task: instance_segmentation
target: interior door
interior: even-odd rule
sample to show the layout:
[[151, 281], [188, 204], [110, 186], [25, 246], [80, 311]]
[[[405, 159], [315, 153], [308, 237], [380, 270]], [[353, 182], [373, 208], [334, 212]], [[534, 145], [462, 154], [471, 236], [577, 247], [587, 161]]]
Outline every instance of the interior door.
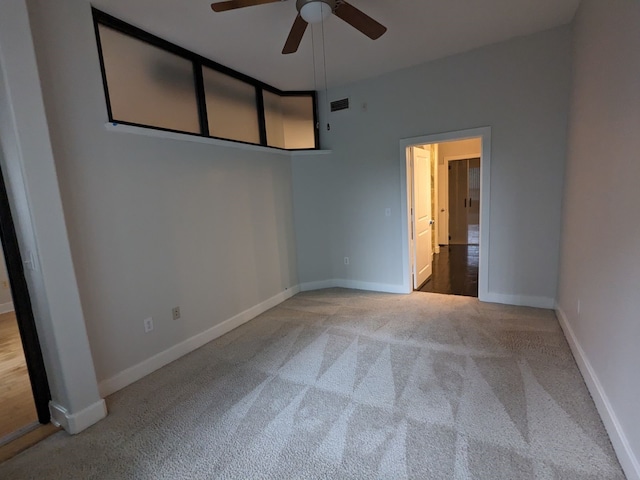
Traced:
[[464, 244], [479, 245], [480, 193], [480, 157], [470, 159], [449, 161], [449, 244]]
[[414, 268], [414, 288], [418, 289], [432, 274], [432, 227], [433, 221], [431, 217], [431, 172], [430, 167], [431, 151], [416, 147], [412, 147], [412, 170], [413, 174], [412, 203]]
[[468, 223], [467, 230], [468, 244], [475, 245], [479, 244], [480, 205], [480, 158], [476, 158], [468, 160], [468, 210], [467, 217]]
[[469, 199], [468, 194], [468, 160], [457, 160], [449, 162], [449, 243], [454, 245], [457, 244], [468, 244], [468, 203]]

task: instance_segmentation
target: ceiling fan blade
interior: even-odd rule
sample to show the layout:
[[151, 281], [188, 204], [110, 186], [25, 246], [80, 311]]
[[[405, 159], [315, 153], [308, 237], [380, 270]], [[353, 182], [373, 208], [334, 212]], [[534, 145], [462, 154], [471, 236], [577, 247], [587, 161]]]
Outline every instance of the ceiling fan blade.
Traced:
[[214, 12], [222, 12], [230, 10], [253, 6], [265, 4], [278, 2], [283, 0], [230, 0], [210, 4]]
[[387, 31], [387, 28], [376, 21], [360, 10], [344, 1], [340, 1], [333, 13], [340, 18], [373, 40], [377, 39]]
[[282, 54], [289, 54], [293, 53], [297, 51], [307, 27], [308, 23], [298, 14], [295, 20], [288, 37], [285, 43], [285, 45], [282, 51]]

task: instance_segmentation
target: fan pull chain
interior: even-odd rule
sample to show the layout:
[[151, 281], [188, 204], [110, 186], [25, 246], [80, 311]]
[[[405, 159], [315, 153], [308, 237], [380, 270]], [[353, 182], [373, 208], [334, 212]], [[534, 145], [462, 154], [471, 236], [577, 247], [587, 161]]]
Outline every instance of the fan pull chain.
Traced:
[[326, 63], [326, 49], [324, 27], [324, 17], [321, 22], [322, 39], [323, 61], [324, 76], [325, 90], [325, 96], [327, 111], [326, 109], [327, 115], [327, 131], [331, 131], [331, 127], [328, 119], [330, 111], [330, 104], [328, 94], [327, 72]]
[[[313, 79], [314, 91], [317, 91], [317, 82], [316, 67], [315, 44], [315, 40], [314, 29], [313, 25], [311, 25], [312, 47], [313, 70]], [[315, 128], [318, 130], [320, 129], [320, 125], [319, 118], [316, 122]]]

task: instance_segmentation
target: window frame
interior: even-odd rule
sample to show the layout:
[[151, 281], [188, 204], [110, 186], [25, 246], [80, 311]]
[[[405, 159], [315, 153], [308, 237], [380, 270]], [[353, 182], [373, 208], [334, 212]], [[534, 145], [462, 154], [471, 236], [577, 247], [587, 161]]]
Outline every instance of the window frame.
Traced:
[[[299, 91], [283, 91], [247, 75], [232, 69], [154, 35], [97, 9], [92, 7], [93, 20], [109, 122], [114, 123], [171, 132], [200, 137], [211, 138], [244, 144], [257, 145], [284, 151], [306, 151], [319, 149], [319, 137], [317, 99], [317, 93], [311, 90]], [[112, 111], [106, 72], [99, 29], [99, 25], [113, 29], [119, 32], [183, 58], [191, 62], [193, 66], [194, 82], [194, 91], [200, 128], [200, 133], [196, 133], [142, 124], [114, 118]], [[248, 142], [211, 135], [208, 128], [208, 117], [202, 67], [209, 68], [255, 87], [260, 143]], [[290, 149], [271, 146], [267, 145], [266, 125], [263, 93], [264, 89], [281, 97], [290, 96], [311, 96], [313, 105], [314, 139], [314, 148]]]

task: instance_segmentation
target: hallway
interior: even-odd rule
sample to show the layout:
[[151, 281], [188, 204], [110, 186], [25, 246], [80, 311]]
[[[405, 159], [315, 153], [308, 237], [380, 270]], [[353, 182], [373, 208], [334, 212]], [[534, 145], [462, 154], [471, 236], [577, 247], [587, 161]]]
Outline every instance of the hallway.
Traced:
[[478, 297], [478, 277], [479, 245], [450, 245], [441, 247], [441, 253], [433, 255], [433, 273], [430, 279], [420, 287], [418, 291], [425, 292], [458, 295], [474, 297]]

